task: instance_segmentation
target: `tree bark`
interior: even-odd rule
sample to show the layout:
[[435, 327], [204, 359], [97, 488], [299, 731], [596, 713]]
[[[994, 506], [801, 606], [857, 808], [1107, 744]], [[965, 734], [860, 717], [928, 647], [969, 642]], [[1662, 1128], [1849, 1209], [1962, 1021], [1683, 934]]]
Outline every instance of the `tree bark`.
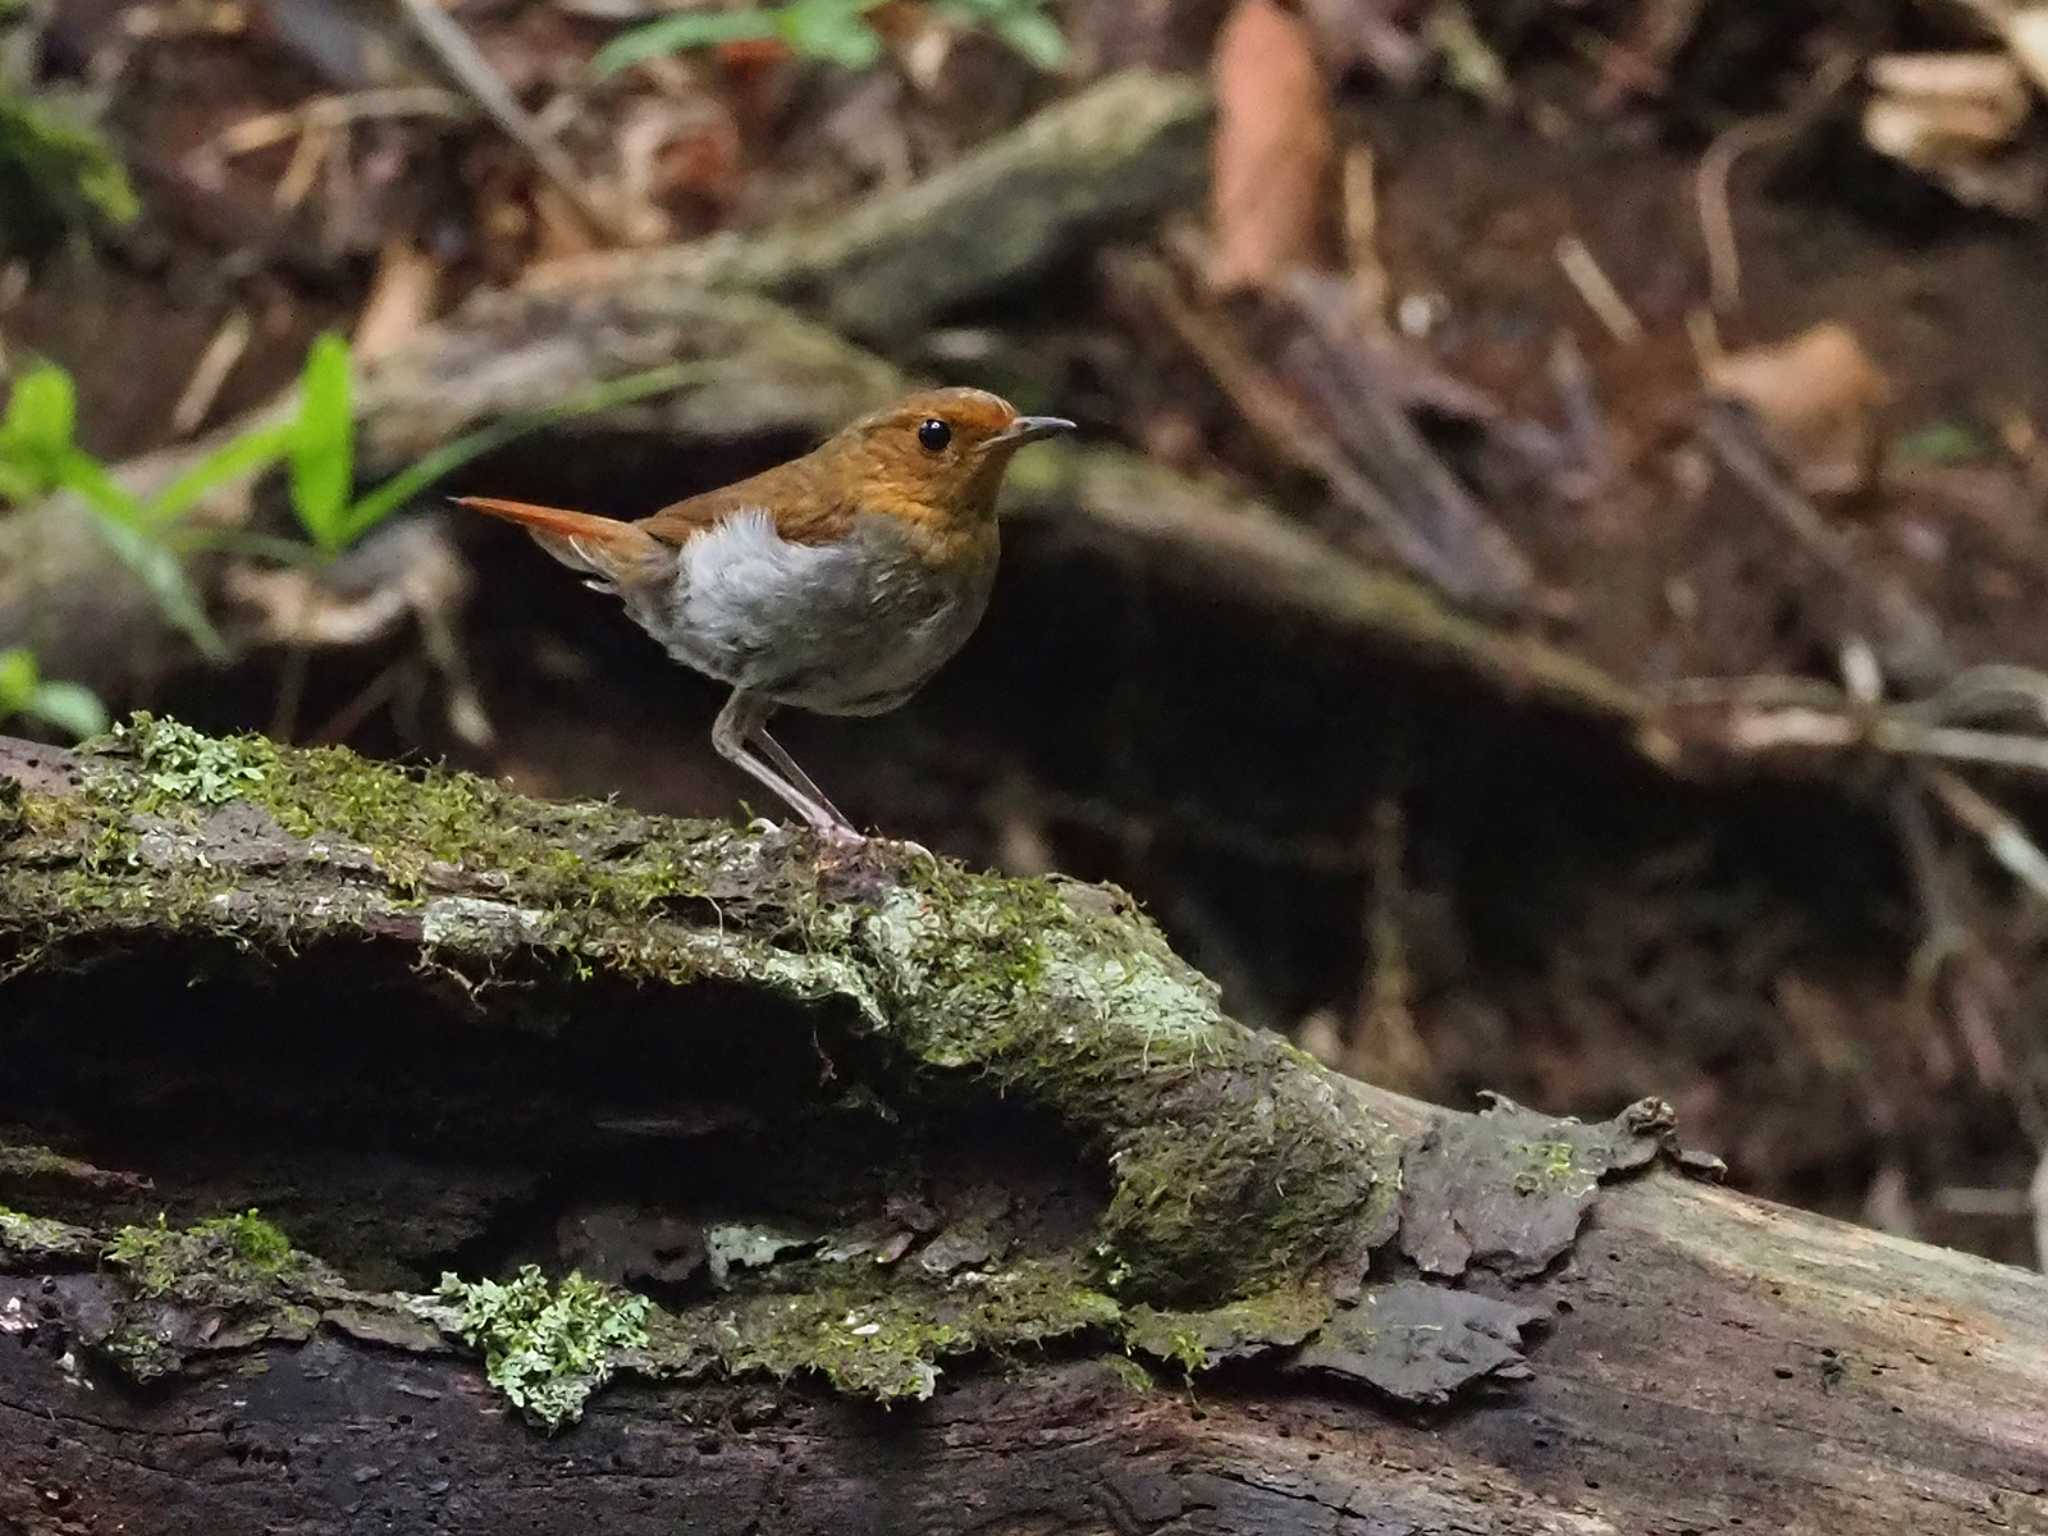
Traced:
[[899, 844], [829, 855], [803, 837], [526, 801], [480, 781], [207, 737], [142, 718], [83, 755], [0, 741], [0, 1201], [0, 1524], [25, 1531], [1263, 1532], [2048, 1531], [2048, 1286], [2035, 1276], [1758, 1203], [1704, 1182], [1654, 1099], [1598, 1126], [1506, 1106], [1450, 1114], [1335, 1077], [1276, 1038], [1238, 1028], [1119, 891], [970, 875]]

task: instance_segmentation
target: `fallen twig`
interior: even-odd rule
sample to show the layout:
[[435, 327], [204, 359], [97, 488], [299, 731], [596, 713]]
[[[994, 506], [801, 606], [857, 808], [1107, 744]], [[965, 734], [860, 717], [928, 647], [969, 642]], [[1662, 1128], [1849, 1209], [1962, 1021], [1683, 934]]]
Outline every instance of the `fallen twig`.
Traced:
[[1931, 769], [1922, 776], [1931, 796], [1960, 824], [1979, 837], [1994, 859], [2037, 898], [2048, 902], [2048, 857], [2015, 818], [1949, 769]]
[[1628, 346], [1641, 342], [1645, 334], [1641, 322], [1583, 240], [1575, 236], [1559, 238], [1555, 248], [1555, 256], [1560, 268], [1573, 285], [1589, 309], [1617, 342]]
[[1695, 179], [1695, 200], [1708, 260], [1713, 308], [1720, 313], [1730, 313], [1740, 306], [1741, 261], [1728, 192], [1729, 182], [1736, 160], [1752, 150], [1791, 138], [1800, 133], [1856, 74], [1861, 62], [1855, 55], [1845, 54], [1832, 58], [1816, 73], [1807, 96], [1779, 114], [1738, 123], [1718, 137], [1702, 157]]
[[[1528, 566], [1438, 459], [1397, 407], [1350, 369], [1341, 398], [1322, 398], [1323, 414], [1342, 417], [1358, 437], [1373, 439], [1372, 467], [1399, 480], [1405, 497], [1390, 491], [1360, 466], [1360, 441], [1345, 442], [1305, 407], [1283, 381], [1249, 352], [1226, 321], [1188, 301], [1168, 266], [1154, 257], [1125, 255], [1109, 263], [1110, 281], [1164, 324], [1179, 344], [1202, 365], [1271, 458], [1283, 467], [1321, 479], [1341, 506], [1360, 517], [1396, 559], [1456, 600], [1508, 603], [1529, 585]], [[1336, 386], [1323, 369], [1307, 368], [1309, 383]], [[1302, 319], [1312, 322], [1311, 305], [1302, 305]], [[1321, 337], [1304, 336], [1323, 352]]]
[[1823, 564], [1853, 604], [1860, 621], [1878, 635], [1885, 673], [1921, 688], [1946, 680], [1958, 670], [1938, 623], [1929, 612], [1898, 584], [1873, 581], [1860, 565], [1849, 542], [1829, 524], [1812, 502], [1776, 469], [1754, 433], [1734, 409], [1712, 404], [1705, 413], [1701, 433], [1718, 461], [1755, 502]]

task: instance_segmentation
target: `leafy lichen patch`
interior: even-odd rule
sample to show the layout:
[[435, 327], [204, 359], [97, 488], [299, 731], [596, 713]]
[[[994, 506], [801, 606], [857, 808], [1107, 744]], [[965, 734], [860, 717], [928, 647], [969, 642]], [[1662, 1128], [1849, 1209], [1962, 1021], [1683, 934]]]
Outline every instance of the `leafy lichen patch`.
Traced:
[[87, 1260], [98, 1254], [99, 1246], [89, 1230], [56, 1220], [26, 1214], [0, 1205], [0, 1269], [23, 1263], [45, 1263], [54, 1259]]
[[416, 1302], [419, 1315], [453, 1333], [484, 1354], [486, 1376], [529, 1421], [553, 1431], [580, 1418], [589, 1395], [611, 1377], [623, 1352], [645, 1345], [650, 1301], [572, 1273], [552, 1286], [535, 1266], [527, 1265], [510, 1281], [467, 1280], [445, 1273], [437, 1292]]
[[1604, 1177], [1645, 1166], [1667, 1147], [1672, 1121], [1669, 1107], [1651, 1099], [1630, 1107], [1614, 1120], [1590, 1125], [1534, 1114], [1498, 1097], [1484, 1114], [1446, 1119], [1419, 1138], [1406, 1154], [1401, 1249], [1427, 1273], [1454, 1277], [1476, 1262], [1518, 1278], [1540, 1273], [1570, 1247]]
[[1517, 1379], [1529, 1373], [1521, 1351], [1521, 1333], [1546, 1321], [1544, 1312], [1470, 1292], [1415, 1280], [1400, 1280], [1372, 1289], [1353, 1307], [1341, 1308], [1287, 1367], [1291, 1372], [1356, 1381], [1394, 1400], [1420, 1407], [1438, 1407], [1463, 1390], [1486, 1378]]

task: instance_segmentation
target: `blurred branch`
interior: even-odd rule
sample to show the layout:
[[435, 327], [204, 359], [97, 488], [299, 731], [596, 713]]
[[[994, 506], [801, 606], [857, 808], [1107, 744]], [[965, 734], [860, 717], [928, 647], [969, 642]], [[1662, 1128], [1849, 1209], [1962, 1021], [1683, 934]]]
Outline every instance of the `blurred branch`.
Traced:
[[759, 232], [735, 232], [665, 249], [578, 256], [536, 267], [514, 296], [494, 300], [544, 314], [560, 294], [593, 304], [612, 294], [657, 311], [670, 294], [689, 306], [705, 288], [753, 290], [819, 312], [850, 337], [904, 342], [949, 309], [997, 295], [1079, 251], [1148, 223], [1196, 194], [1203, 183], [1211, 100], [1198, 83], [1142, 71], [1115, 75], [1050, 106], [1015, 128], [911, 186], [868, 199], [830, 221]]

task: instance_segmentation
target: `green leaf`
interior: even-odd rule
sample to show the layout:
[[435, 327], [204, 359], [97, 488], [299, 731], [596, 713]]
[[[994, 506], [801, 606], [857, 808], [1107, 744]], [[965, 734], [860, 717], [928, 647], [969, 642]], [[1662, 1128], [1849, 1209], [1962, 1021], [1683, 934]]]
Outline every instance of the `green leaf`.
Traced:
[[25, 710], [40, 685], [39, 668], [34, 654], [23, 647], [0, 652], [0, 719]]
[[118, 558], [134, 572], [167, 617], [209, 660], [225, 660], [229, 651], [205, 615], [203, 605], [175, 555], [133, 522], [103, 515], [92, 520], [95, 528]]
[[139, 202], [118, 157], [103, 134], [92, 126], [82, 99], [64, 97], [48, 90], [32, 93], [0, 87], [0, 206], [9, 216], [0, 223], [0, 254], [43, 255], [75, 229], [131, 223], [139, 211]]
[[1036, 10], [1019, 11], [996, 18], [992, 23], [992, 29], [997, 37], [1036, 68], [1049, 73], [1061, 69], [1068, 57], [1067, 41], [1053, 18]]
[[882, 56], [883, 41], [861, 14], [874, 6], [861, 0], [801, 0], [779, 11], [777, 32], [798, 55], [825, 60], [850, 69], [867, 68]]
[[77, 684], [42, 681], [36, 656], [26, 648], [13, 648], [0, 653], [0, 721], [18, 713], [37, 718], [80, 739], [106, 730], [109, 719], [103, 705], [91, 691]]
[[136, 529], [142, 523], [142, 507], [138, 500], [114, 479], [101, 461], [80, 449], [72, 448], [61, 456], [53, 467], [52, 484], [77, 495], [104, 518]]
[[723, 43], [771, 38], [778, 36], [777, 14], [762, 9], [721, 13], [690, 12], [673, 15], [636, 27], [618, 36], [597, 53], [590, 67], [595, 78], [604, 79], [644, 60]]
[[353, 487], [355, 445], [347, 342], [334, 333], [319, 335], [309, 352], [301, 381], [301, 402], [290, 445], [291, 497], [294, 509], [313, 542], [330, 553], [342, 547], [341, 531]]
[[75, 386], [68, 372], [53, 364], [39, 364], [17, 379], [10, 394], [4, 423], [0, 423], [0, 449], [11, 458], [31, 458], [51, 465], [72, 447], [76, 416]]
[[63, 682], [50, 682], [39, 685], [23, 709], [23, 713], [33, 716], [77, 739], [82, 739], [102, 733], [108, 728], [109, 716], [104, 704], [92, 691], [79, 684]]
[[665, 365], [598, 384], [546, 409], [509, 416], [467, 435], [428, 454], [357, 501], [349, 511], [340, 535], [343, 548], [444, 476], [522, 436], [549, 425], [661, 394], [712, 377], [716, 369], [709, 363], [689, 362]]
[[156, 493], [142, 508], [149, 525], [160, 528], [175, 521], [219, 487], [267, 469], [293, 451], [296, 429], [295, 423], [256, 429], [235, 437]]

